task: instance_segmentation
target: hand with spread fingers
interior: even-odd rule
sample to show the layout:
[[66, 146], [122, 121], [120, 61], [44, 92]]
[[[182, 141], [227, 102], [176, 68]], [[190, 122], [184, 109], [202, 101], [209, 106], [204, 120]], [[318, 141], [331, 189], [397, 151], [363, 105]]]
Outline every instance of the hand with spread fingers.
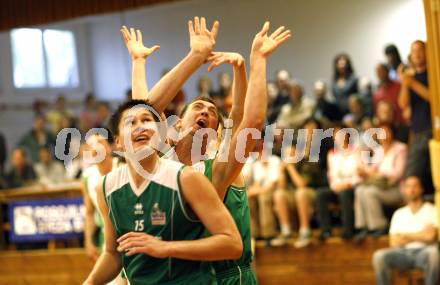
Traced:
[[286, 30], [284, 26], [282, 26], [277, 29], [268, 37], [269, 26], [270, 26], [269, 22], [265, 22], [265, 23], [261, 31], [257, 33], [253, 41], [251, 52], [251, 58], [256, 55], [259, 55], [264, 57], [268, 57], [274, 51], [291, 37], [291, 30]]
[[121, 31], [123, 38], [129, 53], [133, 60], [140, 59], [148, 59], [146, 58], [161, 47], [159, 45], [155, 45], [150, 48], [144, 46], [142, 39], [142, 34], [140, 30], [135, 30], [134, 28], [130, 28], [130, 30], [125, 26], [123, 26], [120, 31]]
[[147, 234], [143, 232], [129, 232], [117, 239], [119, 245], [117, 249], [120, 252], [125, 252], [126, 256], [130, 256], [141, 253], [149, 255], [153, 257], [160, 258], [164, 258], [168, 257], [166, 250], [166, 244], [167, 242], [160, 239]]
[[243, 56], [238, 53], [228, 52], [212, 52], [210, 56], [208, 57], [207, 61], [211, 62], [211, 63], [208, 68], [209, 72], [216, 68], [217, 67], [222, 64], [230, 64], [234, 66], [239, 67], [243, 65], [244, 61], [244, 60]]
[[190, 20], [188, 23], [188, 27], [190, 39], [190, 43], [191, 51], [204, 57], [208, 57], [213, 49], [215, 45], [219, 27], [219, 22], [215, 21], [212, 27], [211, 31], [207, 29], [206, 23], [206, 19], [202, 16], [199, 20], [199, 17], [195, 17], [194, 22]]

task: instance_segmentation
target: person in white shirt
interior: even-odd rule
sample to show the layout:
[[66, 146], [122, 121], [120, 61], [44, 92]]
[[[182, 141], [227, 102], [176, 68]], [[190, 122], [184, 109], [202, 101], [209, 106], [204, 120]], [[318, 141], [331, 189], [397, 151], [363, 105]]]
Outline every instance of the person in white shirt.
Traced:
[[436, 208], [433, 204], [423, 201], [423, 187], [420, 178], [415, 176], [411, 176], [405, 179], [403, 189], [403, 193], [408, 205], [397, 210], [392, 217], [390, 229], [390, 248], [382, 249], [375, 252], [373, 258], [373, 264], [375, 272], [377, 284], [381, 285], [392, 284], [392, 270], [397, 269], [403, 271], [415, 269], [421, 269], [424, 273], [425, 285], [431, 285], [438, 284], [439, 270], [439, 252], [437, 240], [437, 230], [438, 224]]
[[252, 182], [248, 189], [248, 195], [251, 213], [251, 227], [253, 237], [259, 237], [268, 240], [276, 235], [276, 224], [275, 215], [273, 209], [273, 194], [278, 185], [279, 173], [281, 166], [281, 159], [277, 156], [274, 155], [262, 156], [263, 143], [260, 140], [254, 148], [260, 153], [260, 157], [250, 165]]
[[61, 162], [53, 160], [53, 159], [48, 147], [41, 147], [39, 153], [40, 161], [34, 164], [34, 168], [37, 175], [37, 178], [40, 183], [47, 185], [51, 185], [61, 183], [65, 181], [65, 170], [63, 165]]
[[335, 148], [328, 153], [327, 161], [328, 171], [327, 175], [328, 177], [329, 187], [319, 188], [317, 193], [316, 204], [319, 225], [321, 229], [320, 240], [324, 241], [332, 235], [331, 215], [328, 205], [332, 202], [339, 202], [341, 205], [341, 216], [343, 231], [342, 238], [347, 240], [352, 238], [354, 234], [354, 189], [362, 180], [357, 171], [362, 164], [359, 153], [357, 142], [351, 142], [349, 133], [344, 133], [340, 126], [334, 127], [334, 140]]

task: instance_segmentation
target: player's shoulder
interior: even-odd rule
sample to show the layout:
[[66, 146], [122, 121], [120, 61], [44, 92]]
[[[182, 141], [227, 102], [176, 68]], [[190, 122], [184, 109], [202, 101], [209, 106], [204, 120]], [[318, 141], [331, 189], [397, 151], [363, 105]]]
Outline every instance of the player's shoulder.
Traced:
[[121, 188], [125, 185], [129, 183], [128, 165], [124, 164], [114, 169], [104, 176], [102, 182], [103, 180], [103, 185], [106, 195], [108, 195], [116, 190]]

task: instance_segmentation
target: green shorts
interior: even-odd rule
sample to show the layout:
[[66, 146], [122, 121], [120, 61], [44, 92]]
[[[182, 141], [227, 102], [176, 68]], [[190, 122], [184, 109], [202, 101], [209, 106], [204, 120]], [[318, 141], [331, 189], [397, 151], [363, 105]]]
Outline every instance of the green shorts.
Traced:
[[224, 271], [216, 272], [216, 276], [218, 285], [256, 285], [258, 284], [255, 273], [252, 269], [250, 265], [247, 265], [234, 267]]

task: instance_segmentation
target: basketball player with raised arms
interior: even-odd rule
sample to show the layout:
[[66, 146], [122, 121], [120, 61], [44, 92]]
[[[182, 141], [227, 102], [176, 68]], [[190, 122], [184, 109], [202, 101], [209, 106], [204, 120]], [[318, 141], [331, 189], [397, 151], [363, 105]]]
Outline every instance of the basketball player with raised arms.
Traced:
[[[181, 163], [159, 157], [154, 149], [161, 141], [163, 132], [159, 128], [159, 116], [145, 100], [132, 100], [121, 105], [111, 118], [111, 128], [117, 149], [124, 152], [127, 164], [116, 169], [107, 174], [97, 188], [97, 198], [100, 210], [103, 214], [105, 246], [104, 250], [84, 284], [106, 284], [122, 271], [131, 285], [162, 284], [216, 284], [209, 264], [201, 261], [208, 261], [239, 258], [242, 253], [242, 242], [233, 218], [219, 199], [215, 189], [206, 177]], [[212, 234], [208, 237], [202, 237], [206, 228]]]
[[[265, 23], [262, 29], [254, 38], [250, 58], [250, 73], [249, 84], [246, 83], [246, 75], [243, 59], [240, 55], [233, 53], [213, 53], [212, 49], [215, 43], [216, 29], [214, 34], [206, 29], [206, 22], [204, 18], [200, 20], [196, 17], [193, 22], [189, 21], [189, 30], [191, 46], [191, 53], [157, 83], [150, 92], [147, 92], [145, 80], [145, 61], [154, 48], [147, 48], [143, 46], [141, 33], [138, 29], [136, 34], [132, 28], [130, 33], [124, 26], [122, 30], [123, 36], [133, 60], [133, 98], [148, 98], [158, 111], [162, 112], [177, 93], [191, 74], [206, 61], [212, 61], [209, 70], [223, 63], [231, 63], [234, 68], [234, 79], [232, 91], [233, 105], [230, 117], [233, 121], [232, 138], [229, 143], [223, 144], [224, 147], [214, 159], [205, 159], [199, 163], [205, 153], [208, 143], [205, 139], [201, 145], [202, 149], [199, 157], [194, 157], [192, 150], [195, 134], [202, 128], [218, 129], [220, 117], [217, 108], [212, 100], [208, 98], [196, 98], [185, 108], [177, 127], [184, 130], [192, 129], [189, 133], [175, 144], [174, 150], [178, 160], [187, 165], [191, 165], [210, 179], [215, 187], [219, 196], [231, 213], [239, 229], [243, 242], [243, 253], [239, 260], [228, 260], [213, 262], [218, 284], [257, 284], [256, 277], [250, 266], [252, 261], [249, 206], [245, 189], [244, 180], [240, 174], [245, 160], [236, 160], [236, 149], [241, 147], [246, 158], [255, 143], [255, 138], [246, 141], [246, 136], [240, 136], [240, 132], [247, 128], [262, 129], [265, 120], [267, 103], [266, 84], [266, 71], [267, 59], [270, 54], [290, 37], [290, 32], [283, 27], [279, 28], [268, 37], [269, 23]], [[198, 61], [187, 59], [195, 54], [199, 55]], [[222, 153], [226, 156], [226, 160], [218, 158]]]

